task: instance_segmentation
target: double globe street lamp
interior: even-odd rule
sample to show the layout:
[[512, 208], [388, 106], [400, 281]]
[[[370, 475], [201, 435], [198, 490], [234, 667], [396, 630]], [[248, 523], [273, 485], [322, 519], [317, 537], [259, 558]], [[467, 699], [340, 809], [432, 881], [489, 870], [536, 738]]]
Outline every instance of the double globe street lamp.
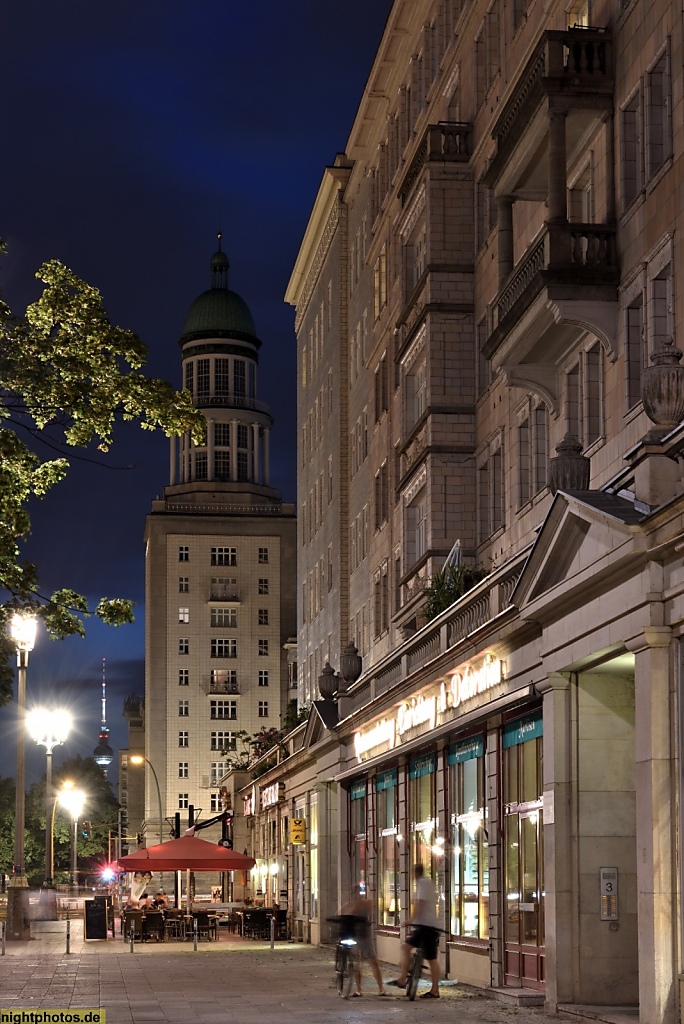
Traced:
[[26, 716], [27, 732], [37, 745], [46, 747], [45, 816], [45, 859], [44, 878], [45, 902], [41, 896], [41, 904], [45, 903], [44, 916], [49, 920], [57, 920], [57, 910], [55, 894], [53, 886], [54, 862], [53, 831], [51, 825], [53, 818], [53, 805], [56, 801], [53, 791], [52, 774], [53, 748], [65, 742], [72, 726], [72, 716], [67, 710], [60, 709], [33, 708]]
[[30, 939], [29, 896], [28, 883], [25, 871], [25, 782], [26, 726], [26, 678], [29, 654], [34, 647], [36, 631], [36, 615], [18, 612], [13, 615], [10, 626], [11, 637], [14, 642], [17, 654], [17, 727], [15, 820], [13, 872], [8, 893], [6, 938], [11, 941], [24, 941]]

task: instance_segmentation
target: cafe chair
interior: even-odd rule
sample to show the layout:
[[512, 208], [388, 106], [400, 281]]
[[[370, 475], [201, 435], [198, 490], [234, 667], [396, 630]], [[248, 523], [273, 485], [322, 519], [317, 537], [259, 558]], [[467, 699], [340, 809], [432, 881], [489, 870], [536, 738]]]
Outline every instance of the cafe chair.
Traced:
[[197, 928], [198, 936], [200, 939], [203, 935], [210, 940], [213, 938], [214, 928], [214, 924], [208, 912], [204, 911], [193, 912], [193, 917], [197, 922]]
[[164, 941], [164, 936], [165, 928], [164, 917], [161, 911], [150, 911], [145, 913], [142, 923], [143, 931], [142, 936], [144, 941], [154, 938], [156, 942]]
[[138, 910], [127, 910], [123, 916], [122, 928], [124, 940], [130, 938], [131, 930], [133, 930], [134, 938], [140, 940], [143, 936], [142, 911]]

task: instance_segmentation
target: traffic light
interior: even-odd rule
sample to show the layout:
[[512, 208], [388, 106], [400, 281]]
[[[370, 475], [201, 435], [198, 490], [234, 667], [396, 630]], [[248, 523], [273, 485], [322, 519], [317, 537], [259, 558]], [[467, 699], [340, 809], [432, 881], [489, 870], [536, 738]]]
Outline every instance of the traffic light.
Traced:
[[89, 838], [90, 834], [90, 821], [83, 821], [81, 827], [81, 834], [83, 838]]

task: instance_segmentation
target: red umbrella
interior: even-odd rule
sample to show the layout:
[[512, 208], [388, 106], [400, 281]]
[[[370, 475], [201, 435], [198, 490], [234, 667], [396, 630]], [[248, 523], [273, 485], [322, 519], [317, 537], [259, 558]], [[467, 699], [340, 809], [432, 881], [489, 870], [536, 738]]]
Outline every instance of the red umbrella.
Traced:
[[256, 862], [251, 857], [195, 837], [183, 837], [140, 850], [119, 859], [119, 869], [127, 871], [175, 871], [179, 870], [204, 871], [250, 870]]

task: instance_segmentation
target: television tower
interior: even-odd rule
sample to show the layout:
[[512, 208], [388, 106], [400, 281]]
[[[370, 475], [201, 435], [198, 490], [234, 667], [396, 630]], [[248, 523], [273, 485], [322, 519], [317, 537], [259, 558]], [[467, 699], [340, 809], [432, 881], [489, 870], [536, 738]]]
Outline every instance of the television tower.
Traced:
[[101, 724], [98, 743], [93, 753], [94, 761], [103, 771], [106, 779], [107, 773], [107, 769], [114, 757], [113, 751], [109, 743], [109, 730], [106, 723], [106, 677], [105, 673], [106, 659], [102, 659], [102, 698], [101, 696], [102, 713]]

